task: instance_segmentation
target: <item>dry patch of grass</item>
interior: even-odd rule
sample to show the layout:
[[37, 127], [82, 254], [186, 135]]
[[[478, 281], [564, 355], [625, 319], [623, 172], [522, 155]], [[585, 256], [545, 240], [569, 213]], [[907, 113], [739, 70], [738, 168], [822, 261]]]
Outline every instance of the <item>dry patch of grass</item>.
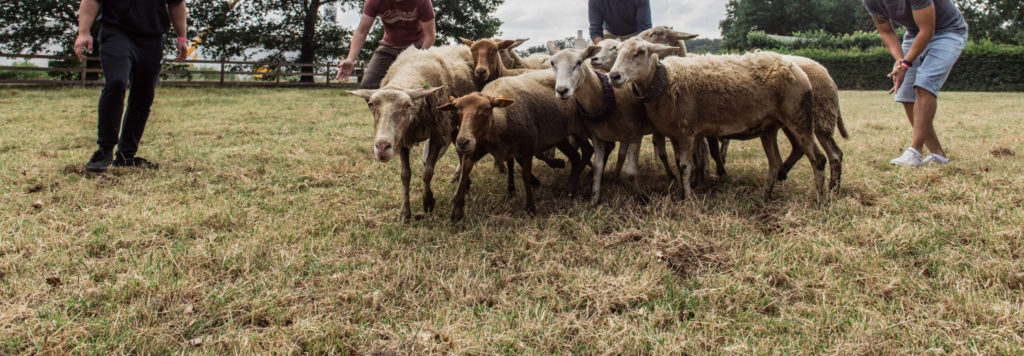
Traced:
[[163, 164], [159, 171], [115, 170], [96, 176], [81, 169], [94, 146], [96, 89], [1, 89], [0, 151], [0, 354], [67, 353], [294, 353], [384, 355], [407, 354], [694, 353], [1018, 353], [1024, 339], [1024, 165], [1015, 153], [1022, 150], [1021, 94], [945, 93], [937, 124], [954, 164], [910, 170], [887, 165], [906, 146], [910, 132], [899, 108], [880, 92], [842, 92], [841, 99], [852, 140], [839, 142], [846, 153], [843, 190], [828, 205], [815, 204], [808, 165], [801, 162], [767, 205], [760, 200], [766, 162], [758, 142], [733, 142], [727, 178], [717, 179], [692, 202], [681, 202], [645, 143], [640, 185], [653, 199], [640, 205], [623, 186], [610, 179], [602, 206], [591, 207], [586, 194], [571, 200], [564, 193], [566, 171], [539, 167], [538, 214], [522, 213], [523, 197], [506, 198], [503, 177], [487, 162], [477, 167], [464, 223], [448, 224], [455, 158], [451, 151], [441, 160], [434, 184], [439, 211], [424, 215], [418, 200], [422, 182], [413, 180], [415, 222], [399, 223], [401, 189], [397, 164], [372, 162], [372, 121], [361, 101], [338, 90], [160, 89], [140, 155]]

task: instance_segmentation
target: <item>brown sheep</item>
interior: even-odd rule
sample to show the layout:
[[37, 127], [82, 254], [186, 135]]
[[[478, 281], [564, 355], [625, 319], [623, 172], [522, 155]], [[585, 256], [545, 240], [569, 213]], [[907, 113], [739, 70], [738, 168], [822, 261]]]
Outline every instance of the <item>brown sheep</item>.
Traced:
[[683, 183], [683, 198], [693, 198], [693, 193], [689, 183], [693, 162], [692, 152], [698, 137], [754, 138], [759, 136], [769, 161], [769, 172], [764, 199], [770, 198], [782, 161], [777, 145], [777, 129], [784, 127], [789, 129], [810, 160], [814, 173], [817, 198], [822, 201], [825, 196], [823, 169], [826, 162], [814, 141], [811, 117], [813, 101], [810, 83], [806, 75], [799, 67], [775, 53], [759, 52], [744, 55], [680, 57], [671, 57], [658, 61], [659, 54], [674, 48], [634, 38], [626, 41], [620, 46], [618, 56], [609, 76], [613, 85], [620, 86], [632, 81], [634, 92], [644, 100], [650, 120], [661, 133], [672, 139]]

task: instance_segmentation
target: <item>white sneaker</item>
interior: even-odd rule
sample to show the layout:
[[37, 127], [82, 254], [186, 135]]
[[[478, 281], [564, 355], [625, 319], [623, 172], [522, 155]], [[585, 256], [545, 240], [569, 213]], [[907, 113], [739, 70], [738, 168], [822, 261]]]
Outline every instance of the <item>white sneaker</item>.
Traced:
[[929, 155], [924, 158], [922, 162], [925, 164], [944, 164], [949, 163], [949, 159], [940, 155], [934, 153], [930, 153]]
[[901, 165], [913, 167], [919, 167], [923, 165], [922, 156], [920, 152], [913, 148], [907, 148], [901, 156], [890, 161], [891, 164]]

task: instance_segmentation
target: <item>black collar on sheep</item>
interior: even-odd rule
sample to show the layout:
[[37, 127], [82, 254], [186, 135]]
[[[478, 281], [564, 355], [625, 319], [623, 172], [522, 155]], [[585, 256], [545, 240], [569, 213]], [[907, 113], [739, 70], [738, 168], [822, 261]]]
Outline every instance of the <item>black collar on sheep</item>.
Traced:
[[633, 82], [631, 87], [634, 95], [637, 99], [646, 102], [651, 102], [655, 100], [664, 93], [668, 85], [668, 75], [666, 67], [662, 63], [658, 62], [655, 73], [651, 83], [648, 87], [645, 92], [641, 94], [636, 84]]
[[607, 117], [612, 112], [615, 110], [616, 104], [614, 89], [607, 75], [595, 70], [593, 72], [597, 75], [600, 80], [602, 88], [603, 106], [600, 110], [595, 113], [588, 113], [579, 101], [578, 99], [574, 99], [579, 115], [583, 118], [592, 121], [599, 121]]

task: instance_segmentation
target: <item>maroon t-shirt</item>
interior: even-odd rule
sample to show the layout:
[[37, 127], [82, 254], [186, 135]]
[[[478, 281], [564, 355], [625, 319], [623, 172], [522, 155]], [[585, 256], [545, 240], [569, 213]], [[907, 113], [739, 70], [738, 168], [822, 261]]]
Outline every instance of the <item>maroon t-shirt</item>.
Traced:
[[421, 41], [423, 34], [423, 30], [420, 22], [430, 21], [435, 18], [431, 0], [367, 0], [364, 7], [363, 13], [368, 16], [373, 17], [379, 16], [382, 20], [384, 28], [383, 43], [396, 46], [407, 46]]

